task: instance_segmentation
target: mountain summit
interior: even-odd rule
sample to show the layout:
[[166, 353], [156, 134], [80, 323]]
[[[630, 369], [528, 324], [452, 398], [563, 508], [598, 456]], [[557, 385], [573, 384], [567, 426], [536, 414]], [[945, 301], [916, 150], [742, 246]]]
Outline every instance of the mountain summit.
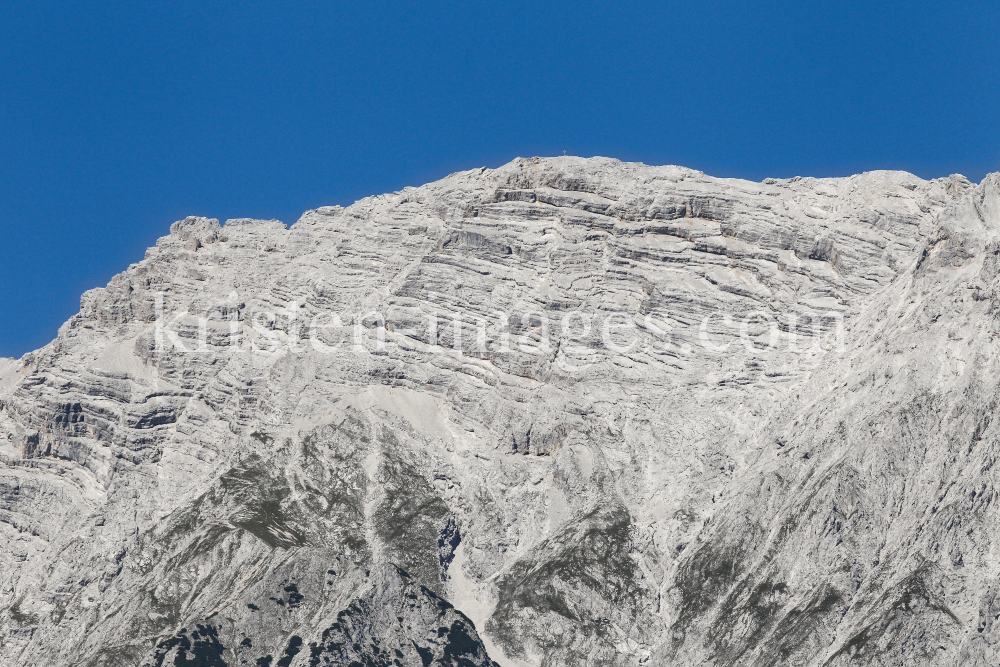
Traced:
[[1000, 661], [1000, 563], [997, 405], [1000, 400], [1000, 174], [975, 185], [959, 175], [928, 181], [903, 172], [872, 172], [846, 178], [718, 179], [690, 169], [565, 157], [516, 160], [500, 168], [457, 173], [429, 185], [305, 213], [298, 222], [186, 218], [105, 288], [89, 291], [53, 343], [18, 360], [0, 360], [0, 661], [9, 666], [146, 667], [464, 666], [995, 665]]

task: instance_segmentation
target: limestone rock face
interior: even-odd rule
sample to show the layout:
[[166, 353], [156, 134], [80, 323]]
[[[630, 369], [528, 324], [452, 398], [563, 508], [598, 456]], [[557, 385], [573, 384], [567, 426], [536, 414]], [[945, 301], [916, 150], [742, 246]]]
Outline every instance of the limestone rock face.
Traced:
[[873, 172], [847, 178], [746, 181], [713, 178], [689, 169], [563, 157], [458, 173], [423, 187], [308, 212], [290, 228], [277, 221], [186, 219], [105, 288], [84, 293], [79, 311], [47, 347], [0, 366], [0, 664], [13, 666], [366, 665], [510, 667], [600, 665], [1000, 665], [1000, 492], [995, 465], [1000, 454], [1000, 342], [1000, 174], [974, 185], [959, 175], [927, 182], [903, 172]]

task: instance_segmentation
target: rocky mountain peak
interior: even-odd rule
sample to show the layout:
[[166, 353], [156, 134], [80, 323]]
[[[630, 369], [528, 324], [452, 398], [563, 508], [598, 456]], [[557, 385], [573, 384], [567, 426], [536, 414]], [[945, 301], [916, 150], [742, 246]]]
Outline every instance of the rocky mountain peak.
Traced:
[[460, 172], [424, 186], [307, 212], [296, 222], [186, 218], [105, 288], [88, 291], [54, 342], [20, 360], [0, 360], [0, 662], [6, 665], [420, 665], [996, 665], [994, 624], [1000, 613], [995, 552], [997, 428], [1000, 174], [975, 185], [959, 175], [927, 181], [908, 173], [879, 171], [843, 178], [723, 179], [685, 168], [562, 157], [519, 159], [501, 167]]

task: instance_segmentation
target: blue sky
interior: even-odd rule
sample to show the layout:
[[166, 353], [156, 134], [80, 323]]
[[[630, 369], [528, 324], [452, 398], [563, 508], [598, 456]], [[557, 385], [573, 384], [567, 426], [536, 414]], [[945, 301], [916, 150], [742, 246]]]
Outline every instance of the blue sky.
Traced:
[[548, 2], [296, 2], [125, 3], [95, 2], [3, 3], [0, 20], [0, 356], [18, 356], [51, 340], [60, 324], [79, 309], [79, 295], [139, 260], [172, 221], [188, 216], [277, 218], [292, 224], [303, 210], [424, 183], [458, 170], [502, 164], [517, 156], [571, 154], [690, 166], [715, 175], [755, 179], [801, 175], [836, 176], [874, 169], [904, 169], [926, 178], [962, 173], [976, 181], [1000, 166], [1000, 13], [991, 2]]

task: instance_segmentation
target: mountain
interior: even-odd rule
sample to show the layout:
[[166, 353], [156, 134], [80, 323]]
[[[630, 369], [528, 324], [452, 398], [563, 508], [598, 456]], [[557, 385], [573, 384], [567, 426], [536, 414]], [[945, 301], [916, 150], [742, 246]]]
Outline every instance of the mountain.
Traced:
[[872, 172], [846, 178], [748, 181], [714, 178], [690, 169], [566, 157], [519, 159], [500, 168], [462, 172], [422, 187], [307, 212], [290, 229], [278, 221], [185, 219], [105, 288], [90, 291], [51, 344], [18, 360], [0, 360], [0, 661], [4, 665], [190, 667], [707, 665], [996, 665], [1000, 660], [1000, 567], [997, 403], [1000, 372], [1000, 174], [974, 185], [959, 175], [926, 181], [904, 172]]

